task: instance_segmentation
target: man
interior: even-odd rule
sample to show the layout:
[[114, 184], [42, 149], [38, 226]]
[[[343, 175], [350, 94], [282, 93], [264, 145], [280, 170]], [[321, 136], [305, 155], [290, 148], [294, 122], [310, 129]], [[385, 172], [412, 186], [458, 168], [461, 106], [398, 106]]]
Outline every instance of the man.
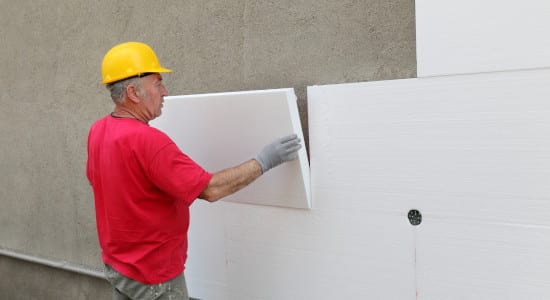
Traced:
[[97, 228], [107, 278], [114, 287], [114, 299], [188, 299], [187, 290], [183, 273], [187, 254], [187, 232], [189, 224], [189, 207], [196, 198], [214, 202], [243, 188], [270, 169], [280, 164], [297, 158], [297, 151], [302, 147], [296, 134], [281, 138], [264, 147], [257, 157], [241, 164], [212, 174], [206, 171], [183, 153], [166, 134], [149, 126], [148, 122], [161, 114], [163, 98], [169, 94], [162, 82], [162, 74], [172, 71], [161, 66], [154, 51], [145, 43], [129, 42], [115, 46], [106, 53], [102, 65], [103, 82], [111, 94], [115, 107], [111, 114], [97, 121], [91, 126], [88, 138], [87, 176], [93, 188], [95, 201]]

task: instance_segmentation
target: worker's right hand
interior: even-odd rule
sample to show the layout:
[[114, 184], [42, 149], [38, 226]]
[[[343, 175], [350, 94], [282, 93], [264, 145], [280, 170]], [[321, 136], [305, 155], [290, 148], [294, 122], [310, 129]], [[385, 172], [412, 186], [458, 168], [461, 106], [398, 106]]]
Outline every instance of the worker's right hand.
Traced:
[[296, 134], [292, 134], [281, 138], [276, 139], [275, 141], [265, 146], [261, 152], [255, 158], [261, 167], [263, 173], [267, 172], [268, 170], [277, 166], [285, 162], [294, 160], [298, 158], [298, 151], [302, 146], [301, 141]]

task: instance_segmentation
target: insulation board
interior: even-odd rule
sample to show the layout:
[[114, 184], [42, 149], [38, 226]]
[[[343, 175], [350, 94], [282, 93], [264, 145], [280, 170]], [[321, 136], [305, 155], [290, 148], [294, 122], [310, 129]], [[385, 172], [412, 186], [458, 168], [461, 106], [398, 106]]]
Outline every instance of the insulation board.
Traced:
[[[538, 70], [414, 79], [308, 87], [312, 193], [316, 205], [352, 214], [361, 209], [367, 219], [383, 215], [400, 216], [378, 229], [391, 231], [405, 225], [409, 209], [418, 209], [424, 219], [419, 226], [408, 225], [410, 230], [404, 240], [413, 241], [411, 248], [400, 248], [413, 256], [415, 294], [413, 299], [435, 300], [446, 299], [550, 299], [550, 170], [550, 70]], [[363, 237], [373, 242], [399, 245], [402, 235], [375, 234]], [[343, 204], [325, 195], [352, 194]], [[366, 277], [390, 276], [389, 271], [376, 269]], [[406, 287], [410, 283], [401, 279], [393, 281], [393, 287]], [[377, 258], [391, 265], [393, 257], [383, 255]], [[365, 248], [364, 260], [373, 260], [369, 249]], [[384, 296], [376, 299], [406, 299]], [[350, 228], [360, 233], [363, 228]], [[406, 271], [409, 266], [404, 264], [402, 270]]]
[[550, 66], [550, 36], [547, 31], [550, 26], [550, 0], [533, 0], [511, 1], [489, 0], [480, 1], [474, 0], [457, 1], [453, 0], [417, 0], [415, 4], [416, 8], [417, 69], [418, 77], [511, 70], [541, 68]]
[[[171, 137], [181, 150], [208, 171], [213, 173], [239, 164], [256, 156], [267, 144], [280, 137], [295, 133], [304, 141], [296, 101], [296, 97], [293, 89], [276, 89], [270, 90], [204, 94], [166, 97], [162, 114], [159, 118], [152, 121], [151, 125], [165, 132]], [[305, 147], [302, 147], [297, 160], [286, 163], [268, 171], [251, 184], [240, 191], [225, 198], [225, 200], [252, 204], [280, 206], [298, 208], [307, 208], [311, 206], [309, 183], [309, 166]]]

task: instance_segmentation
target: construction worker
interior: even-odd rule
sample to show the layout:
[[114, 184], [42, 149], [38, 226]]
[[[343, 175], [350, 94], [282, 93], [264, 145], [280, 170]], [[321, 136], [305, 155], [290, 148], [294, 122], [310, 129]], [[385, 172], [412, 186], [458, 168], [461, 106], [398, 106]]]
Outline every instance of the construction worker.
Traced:
[[216, 173], [209, 173], [182, 152], [166, 134], [149, 126], [148, 122], [160, 115], [164, 97], [168, 95], [161, 74], [172, 71], [161, 66], [154, 51], [146, 44], [135, 42], [126, 42], [118, 45], [109, 50], [104, 57], [102, 65], [102, 77], [115, 105], [114, 110], [91, 126], [88, 138], [88, 156], [86, 172], [94, 193], [97, 229], [106, 276], [114, 288], [113, 299], [189, 299], [183, 272], [187, 255], [187, 232], [189, 225], [189, 206], [198, 198], [213, 202], [238, 191], [272, 168], [285, 162], [296, 159], [302, 142], [294, 134], [278, 139], [264, 147], [255, 158]]

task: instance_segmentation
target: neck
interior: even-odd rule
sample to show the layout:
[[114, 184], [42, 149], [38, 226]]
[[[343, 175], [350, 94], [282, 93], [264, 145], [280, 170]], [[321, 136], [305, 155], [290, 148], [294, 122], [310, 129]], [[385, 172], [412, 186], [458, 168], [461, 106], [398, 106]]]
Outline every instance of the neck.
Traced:
[[142, 122], [147, 123], [149, 123], [139, 114], [128, 109], [124, 107], [116, 106], [112, 113], [110, 114], [114, 117], [119, 118], [126, 118], [135, 119]]

